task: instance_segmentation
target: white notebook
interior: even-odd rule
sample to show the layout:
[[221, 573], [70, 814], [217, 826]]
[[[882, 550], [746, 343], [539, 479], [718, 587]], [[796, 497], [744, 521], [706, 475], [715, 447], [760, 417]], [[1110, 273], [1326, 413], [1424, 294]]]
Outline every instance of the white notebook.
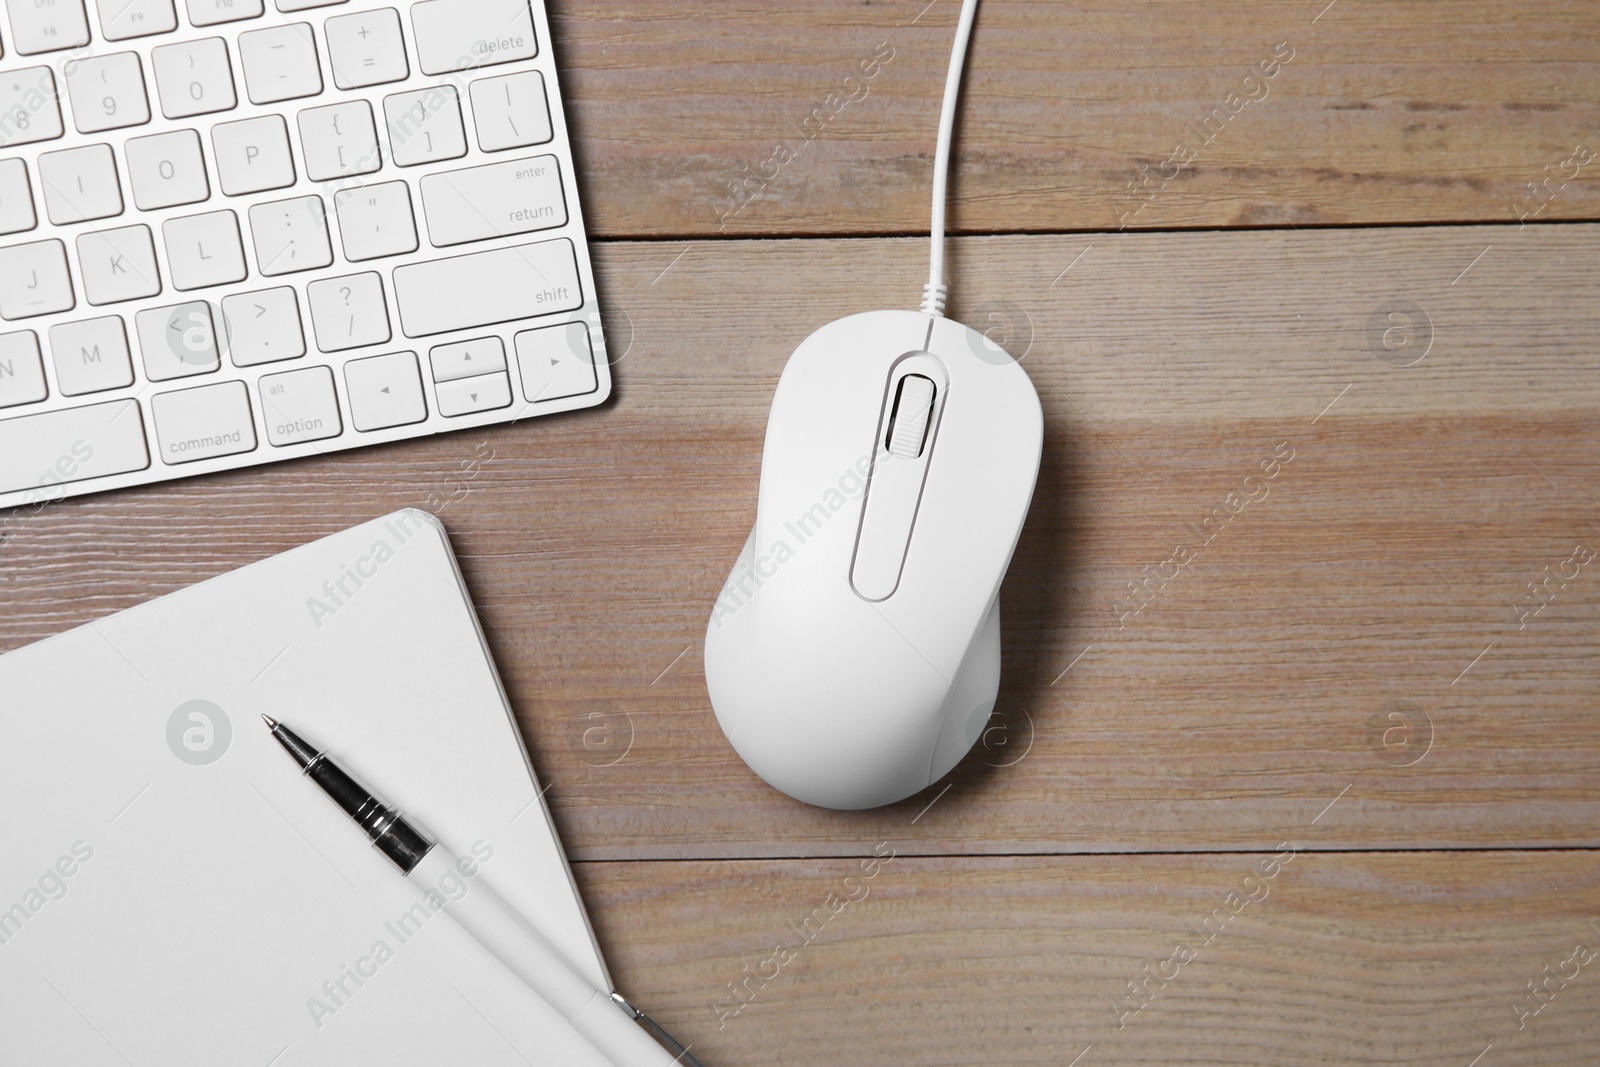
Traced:
[[407, 509], [0, 657], [0, 1015], [0, 1061], [75, 1065], [334, 1065], [604, 1063], [573, 1029], [442, 914], [413, 911], [419, 894], [285, 754], [260, 721], [265, 712], [290, 725], [461, 857], [480, 857], [479, 875], [544, 933], [601, 990], [612, 988], [442, 526], [428, 514]]

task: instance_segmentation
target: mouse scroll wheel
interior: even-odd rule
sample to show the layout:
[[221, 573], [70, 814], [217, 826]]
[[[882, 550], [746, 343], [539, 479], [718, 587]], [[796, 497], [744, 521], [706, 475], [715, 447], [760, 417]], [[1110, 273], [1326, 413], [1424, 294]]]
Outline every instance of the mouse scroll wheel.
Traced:
[[886, 444], [888, 451], [895, 457], [913, 459], [920, 456], [925, 446], [936, 393], [935, 383], [929, 378], [915, 373], [902, 377], [890, 418]]

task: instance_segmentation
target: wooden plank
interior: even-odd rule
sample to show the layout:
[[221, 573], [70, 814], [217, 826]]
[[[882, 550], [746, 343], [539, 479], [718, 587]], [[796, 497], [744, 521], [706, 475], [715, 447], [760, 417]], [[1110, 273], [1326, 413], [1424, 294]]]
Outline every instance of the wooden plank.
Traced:
[[894, 858], [867, 878], [856, 862], [837, 860], [579, 864], [577, 873], [619, 986], [710, 1064], [778, 1062], [795, 1063], [896, 1065], [1017, 1064], [1410, 1064], [1450, 1067], [1588, 1063], [1599, 1032], [1600, 861], [1591, 853], [1297, 854], [1285, 865], [1257, 853], [1202, 857]]
[[[1195, 5], [1146, 0], [1082, 5], [1041, 0], [986, 0], [970, 56], [952, 187], [951, 224], [958, 233], [1386, 223], [1600, 217], [1600, 115], [1593, 103], [1600, 95], [1600, 9], [1593, 3], [1492, 1], [1449, 7], [1426, 1], [1321, 0]], [[598, 235], [908, 234], [927, 231], [933, 142], [957, 5], [920, 0], [866, 5], [840, 0], [798, 4], [606, 1], [552, 5], [588, 220]]]
[[[1600, 226], [969, 238], [954, 242], [955, 315], [1008, 333], [1041, 389], [1049, 433], [1040, 490], [1004, 598], [1006, 676], [996, 728], [947, 784], [883, 812], [840, 815], [802, 807], [764, 786], [733, 755], [709, 713], [700, 648], [711, 605], [752, 520], [765, 411], [784, 359], [807, 331], [840, 314], [913, 302], [924, 262], [921, 242], [885, 240], [600, 245], [598, 262], [617, 364], [618, 399], [602, 411], [67, 503], [6, 520], [0, 646], [8, 649], [403, 505], [430, 506], [450, 527], [566, 843], [575, 857], [597, 859], [848, 854], [889, 827], [924, 850], [978, 853], [1245, 848], [1295, 832], [1316, 848], [1592, 847], [1600, 833], [1595, 649], [1600, 643], [1600, 562], [1583, 565], [1530, 616], [1527, 583], [1566, 569], [1576, 544], [1600, 549], [1596, 276]], [[1385, 313], [1400, 298], [1424, 312], [1406, 348]], [[1127, 585], [1160, 572], [1137, 615]], [[464, 476], [461, 461], [487, 452], [479, 473]], [[1261, 465], [1293, 452], [1266, 481]], [[1173, 572], [1178, 543], [1193, 557]]]

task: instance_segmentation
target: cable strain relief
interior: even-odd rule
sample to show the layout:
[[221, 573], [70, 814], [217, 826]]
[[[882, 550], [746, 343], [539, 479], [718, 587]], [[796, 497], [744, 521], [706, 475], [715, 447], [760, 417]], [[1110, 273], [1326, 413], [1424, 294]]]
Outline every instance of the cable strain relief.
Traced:
[[925, 285], [921, 310], [925, 314], [942, 317], [945, 310], [948, 292], [948, 284], [931, 282]]

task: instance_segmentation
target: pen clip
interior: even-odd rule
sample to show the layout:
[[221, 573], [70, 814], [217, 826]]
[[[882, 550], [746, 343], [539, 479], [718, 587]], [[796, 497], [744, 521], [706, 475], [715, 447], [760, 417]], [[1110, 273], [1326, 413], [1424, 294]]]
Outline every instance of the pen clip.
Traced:
[[705, 1067], [689, 1051], [688, 1047], [681, 1044], [659, 1025], [647, 1015], [627, 1002], [619, 993], [613, 992], [610, 998], [634, 1020], [642, 1024], [658, 1041], [675, 1054], [675, 1060], [689, 1067]]

